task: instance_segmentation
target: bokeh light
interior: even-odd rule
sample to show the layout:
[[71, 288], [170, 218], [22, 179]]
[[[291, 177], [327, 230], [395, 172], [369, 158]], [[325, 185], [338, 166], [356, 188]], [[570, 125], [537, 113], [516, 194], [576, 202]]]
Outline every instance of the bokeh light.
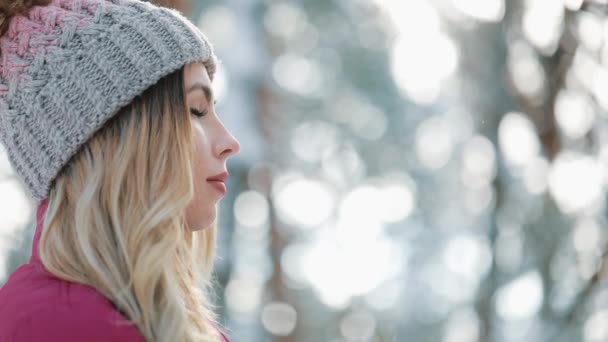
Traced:
[[585, 323], [584, 326], [584, 334], [585, 342], [594, 342], [605, 341], [608, 337], [608, 328], [605, 323], [608, 319], [608, 310], [603, 310], [595, 312]]
[[265, 197], [257, 191], [247, 191], [238, 195], [237, 199], [235, 201], [234, 208], [235, 216], [239, 224], [250, 227], [257, 227], [266, 223], [269, 219], [269, 206]]
[[452, 155], [452, 149], [453, 143], [450, 128], [446, 121], [439, 117], [434, 117], [426, 120], [419, 126], [416, 132], [416, 143], [415, 147], [417, 156], [421, 164], [430, 169], [438, 169], [444, 166], [449, 160]]
[[477, 237], [467, 236], [459, 236], [450, 240], [445, 249], [443, 255], [443, 260], [448, 270], [454, 273], [469, 279], [478, 280], [484, 277], [488, 271], [492, 261], [492, 257], [490, 248], [487, 242], [483, 239]]
[[516, 166], [522, 166], [530, 162], [540, 151], [540, 145], [534, 124], [521, 113], [512, 112], [506, 114], [501, 120], [498, 132], [499, 145], [506, 161]]
[[328, 186], [319, 181], [308, 179], [295, 175], [285, 175], [275, 182], [275, 187], [273, 193], [274, 200], [277, 204], [277, 213], [285, 222], [293, 225], [309, 227], [323, 223], [330, 215], [335, 202], [334, 196]]
[[367, 312], [363, 311], [356, 312], [352, 312], [346, 315], [342, 320], [340, 326], [340, 331], [347, 341], [354, 341], [369, 340], [373, 335], [376, 325], [374, 316]]
[[589, 132], [595, 121], [595, 113], [592, 108], [590, 101], [584, 93], [580, 92], [566, 91], [561, 91], [558, 96], [555, 103], [555, 115], [557, 123], [566, 136], [572, 139], [577, 139], [582, 137]]
[[287, 303], [277, 302], [272, 302], [267, 304], [266, 304], [262, 311], [262, 322], [266, 330], [268, 330], [271, 334], [279, 336], [287, 336], [294, 330], [297, 320], [297, 313], [293, 307]]
[[487, 185], [493, 181], [496, 174], [496, 157], [493, 143], [483, 136], [475, 136], [467, 142], [463, 149], [462, 159], [462, 180], [465, 185], [474, 189]]
[[499, 316], [506, 320], [521, 320], [530, 319], [539, 312], [543, 299], [543, 291], [542, 282], [539, 274], [535, 271], [529, 271], [501, 287], [496, 293], [496, 310]]
[[479, 338], [480, 334], [479, 320], [475, 311], [473, 308], [467, 307], [463, 307], [450, 314], [449, 320], [445, 328], [443, 338], [443, 342], [461, 342], [474, 341]]
[[452, 0], [452, 5], [464, 14], [481, 21], [488, 21], [495, 22], [499, 21], [503, 18], [505, 11], [505, 7], [504, 0]]
[[320, 68], [316, 61], [310, 59], [303, 56], [292, 53], [286, 53], [276, 59], [272, 69], [272, 74], [277, 83], [283, 88], [299, 95], [313, 95], [319, 92], [322, 81], [322, 76]]
[[526, 0], [525, 11], [523, 15], [523, 20], [522, 25], [526, 38], [534, 45], [543, 51], [549, 52], [555, 49], [563, 27], [563, 5], [561, 1], [545, 0]]
[[526, 43], [522, 41], [515, 41], [511, 43], [508, 59], [508, 68], [514, 85], [519, 92], [536, 101], [543, 96], [545, 89], [545, 73], [535, 51]]
[[603, 202], [603, 170], [595, 158], [588, 156], [573, 152], [566, 151], [557, 156], [551, 167], [548, 177], [549, 190], [560, 209], [566, 213], [572, 213], [587, 210], [598, 210]]

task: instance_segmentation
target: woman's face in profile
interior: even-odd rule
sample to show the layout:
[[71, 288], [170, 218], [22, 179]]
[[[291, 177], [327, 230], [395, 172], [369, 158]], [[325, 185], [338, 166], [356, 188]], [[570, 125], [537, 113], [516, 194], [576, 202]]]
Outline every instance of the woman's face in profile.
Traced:
[[193, 231], [203, 229], [211, 225], [216, 218], [216, 204], [224, 195], [224, 182], [212, 181], [208, 179], [227, 171], [226, 162], [229, 157], [239, 152], [240, 148], [239, 142], [224, 126], [215, 112], [213, 89], [205, 66], [201, 63], [192, 63], [187, 65], [184, 70], [184, 80], [186, 95], [186, 106], [191, 115], [195, 150], [195, 154], [193, 162], [193, 171], [195, 195], [192, 201], [186, 209], [186, 219], [189, 229]]

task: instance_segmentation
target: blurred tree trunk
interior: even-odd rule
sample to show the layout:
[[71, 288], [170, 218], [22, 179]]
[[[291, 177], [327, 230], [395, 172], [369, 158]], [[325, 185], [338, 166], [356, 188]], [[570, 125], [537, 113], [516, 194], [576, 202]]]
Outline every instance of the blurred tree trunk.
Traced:
[[192, 13], [192, 1], [190, 0], [153, 0], [152, 3], [162, 6], [176, 9], [186, 16], [190, 16]]

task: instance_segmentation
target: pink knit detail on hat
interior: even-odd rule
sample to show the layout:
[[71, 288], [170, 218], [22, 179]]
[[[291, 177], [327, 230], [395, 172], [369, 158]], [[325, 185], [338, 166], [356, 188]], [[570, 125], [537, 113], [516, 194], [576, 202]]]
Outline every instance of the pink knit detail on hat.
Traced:
[[75, 25], [76, 30], [80, 29], [91, 21], [91, 16], [78, 12], [85, 10], [93, 15], [99, 5], [99, 1], [91, 0], [80, 1], [76, 0], [63, 1], [59, 0], [54, 0], [49, 6], [34, 6], [26, 16], [15, 16], [10, 22], [7, 33], [0, 40], [0, 53], [2, 57], [0, 61], [0, 77], [11, 79], [15, 75], [24, 73], [31, 64], [35, 56], [43, 50], [48, 53], [58, 46], [57, 42], [63, 34], [68, 25]]

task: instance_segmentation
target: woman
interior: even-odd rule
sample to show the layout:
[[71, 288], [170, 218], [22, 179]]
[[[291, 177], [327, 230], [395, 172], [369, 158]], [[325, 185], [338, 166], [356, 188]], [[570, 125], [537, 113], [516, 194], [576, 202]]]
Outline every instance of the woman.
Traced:
[[217, 203], [225, 193], [226, 160], [239, 151], [239, 142], [226, 130], [215, 112], [211, 85], [217, 61], [205, 36], [178, 12], [135, 0], [24, 0], [0, 3], [0, 137], [18, 177], [38, 203], [37, 226], [30, 261], [13, 272], [0, 292], [0, 341], [227, 341], [219, 329], [208, 297], [215, 246]]

